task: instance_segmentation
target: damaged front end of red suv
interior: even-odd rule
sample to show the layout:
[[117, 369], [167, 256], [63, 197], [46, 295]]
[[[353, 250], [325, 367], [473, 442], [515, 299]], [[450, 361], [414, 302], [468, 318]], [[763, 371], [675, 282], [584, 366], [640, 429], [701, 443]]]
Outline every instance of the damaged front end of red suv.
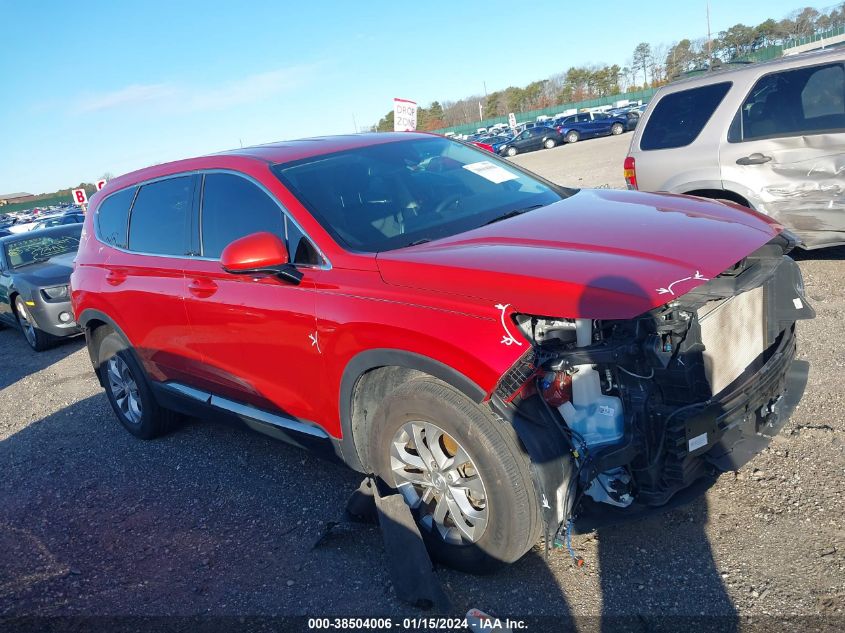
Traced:
[[512, 314], [514, 325], [532, 346], [502, 378], [490, 402], [496, 413], [513, 423], [530, 455], [549, 534], [556, 533], [572, 519], [578, 532], [645, 514], [656, 508], [681, 503], [703, 492], [722, 472], [738, 469], [767, 445], [783, 426], [802, 395], [807, 379], [808, 363], [796, 359], [795, 321], [816, 316], [804, 297], [801, 271], [786, 254], [796, 243], [786, 231], [711, 280], [698, 275], [695, 289], [676, 296], [674, 287], [660, 288], [668, 301], [631, 319], [569, 319], [523, 314]]

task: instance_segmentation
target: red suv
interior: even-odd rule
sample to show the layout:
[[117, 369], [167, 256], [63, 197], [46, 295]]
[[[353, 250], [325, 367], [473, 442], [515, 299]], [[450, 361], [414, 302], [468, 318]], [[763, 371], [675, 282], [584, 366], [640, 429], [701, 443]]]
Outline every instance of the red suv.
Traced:
[[400, 132], [290, 141], [159, 165], [111, 180], [92, 200], [71, 282], [74, 312], [87, 337], [92, 363], [122, 426], [144, 440], [163, 434], [179, 414], [232, 417], [263, 433], [308, 447], [324, 448], [358, 471], [376, 474], [404, 495], [435, 558], [462, 569], [480, 572], [519, 558], [544, 534], [548, 541], [566, 529], [634, 515], [698, 494], [720, 473], [745, 463], [779, 431], [803, 392], [808, 364], [795, 360], [795, 320], [815, 316], [805, 298], [799, 268], [786, 255], [796, 240], [778, 224], [746, 208], [690, 197], [607, 190], [576, 190], [555, 185], [483, 150], [433, 135]]

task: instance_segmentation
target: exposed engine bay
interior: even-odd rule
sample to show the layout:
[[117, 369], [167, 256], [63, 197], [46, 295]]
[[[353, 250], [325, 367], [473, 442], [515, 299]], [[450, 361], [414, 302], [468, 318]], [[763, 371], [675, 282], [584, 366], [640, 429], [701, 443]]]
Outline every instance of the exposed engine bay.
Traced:
[[712, 280], [631, 320], [569, 319], [517, 314], [514, 323], [533, 346], [499, 382], [492, 404], [499, 414], [512, 422], [530, 455], [549, 533], [554, 534], [572, 520], [581, 531], [674, 502], [712, 482], [722, 472], [737, 469], [763, 449], [783, 425], [803, 393], [809, 365], [796, 359], [795, 321], [816, 316], [806, 301], [800, 269], [786, 254], [796, 244], [791, 234], [783, 233]]

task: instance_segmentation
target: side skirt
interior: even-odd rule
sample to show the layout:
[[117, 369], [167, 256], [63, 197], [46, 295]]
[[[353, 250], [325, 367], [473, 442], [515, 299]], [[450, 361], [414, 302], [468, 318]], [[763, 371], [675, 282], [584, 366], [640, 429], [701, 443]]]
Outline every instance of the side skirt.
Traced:
[[337, 448], [339, 441], [329, 435], [313, 422], [298, 419], [279, 412], [272, 413], [265, 410], [176, 382], [152, 382], [151, 386], [157, 400], [161, 406], [192, 417], [213, 419], [224, 422], [233, 422], [244, 424], [251, 429], [297, 447], [311, 451], [320, 456], [335, 461], [340, 461]]

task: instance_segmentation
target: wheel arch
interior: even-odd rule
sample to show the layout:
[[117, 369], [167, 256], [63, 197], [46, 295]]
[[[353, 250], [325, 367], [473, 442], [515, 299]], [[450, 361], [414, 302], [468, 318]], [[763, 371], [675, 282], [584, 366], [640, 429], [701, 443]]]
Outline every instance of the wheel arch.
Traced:
[[18, 317], [16, 304], [16, 300], [20, 293], [17, 289], [13, 289], [9, 295], [9, 300], [12, 314], [16, 320]]
[[83, 328], [90, 360], [102, 386], [102, 379], [99, 369], [99, 344], [104, 336], [111, 332], [115, 333], [121, 338], [126, 349], [130, 351], [143, 369], [143, 366], [128, 338], [114, 320], [106, 314], [98, 310], [89, 308], [83, 311], [77, 319], [77, 323]]
[[394, 349], [371, 349], [359, 353], [348, 362], [342, 374], [339, 393], [339, 410], [342, 434], [339, 444], [342, 459], [352, 468], [360, 472], [368, 472], [369, 466], [366, 443], [373, 413], [381, 400], [399, 385], [419, 376], [428, 375], [447, 383], [476, 403], [482, 402], [487, 394], [471, 379], [449, 366], [429, 357], [417, 353]]
[[723, 199], [731, 201], [751, 209], [754, 209], [750, 202], [743, 196], [735, 192], [728, 189], [694, 189], [696, 190], [686, 191], [683, 194], [713, 199]]

